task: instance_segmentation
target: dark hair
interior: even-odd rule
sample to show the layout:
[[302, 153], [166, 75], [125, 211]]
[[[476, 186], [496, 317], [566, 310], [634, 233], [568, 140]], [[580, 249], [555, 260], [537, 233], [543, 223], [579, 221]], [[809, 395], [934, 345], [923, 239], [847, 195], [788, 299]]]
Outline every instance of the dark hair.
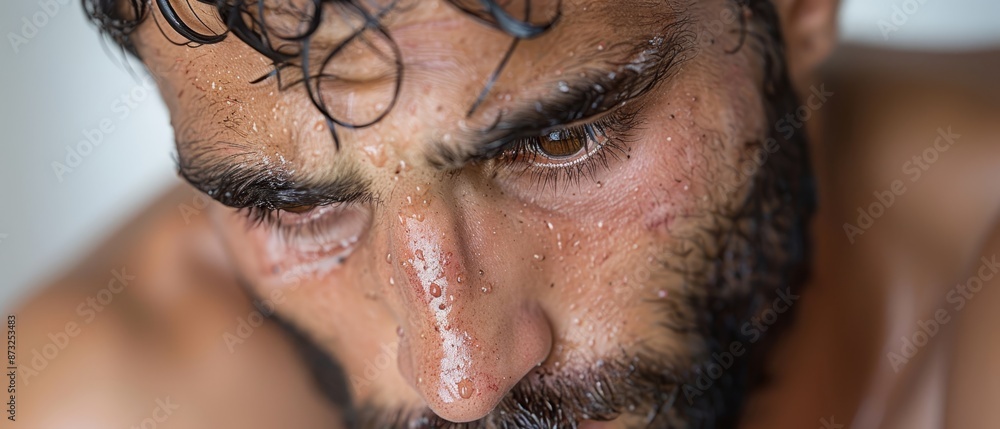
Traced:
[[[398, 47], [381, 21], [388, 13], [402, 9], [401, 0], [393, 0], [382, 8], [371, 11], [362, 6], [358, 0], [305, 0], [299, 5], [284, 5], [280, 13], [289, 14], [298, 19], [296, 33], [283, 34], [269, 24], [265, 11], [269, 9], [263, 0], [193, 0], [214, 7], [226, 30], [221, 33], [206, 33], [197, 31], [181, 17], [170, 0], [82, 0], [86, 14], [100, 29], [102, 33], [132, 55], [139, 56], [132, 39], [133, 32], [151, 13], [150, 7], [156, 7], [168, 26], [188, 40], [174, 44], [193, 46], [218, 43], [233, 35], [273, 62], [274, 71], [251, 82], [255, 83], [272, 76], [279, 78], [279, 88], [303, 83], [312, 103], [324, 116], [339, 148], [339, 142], [335, 127], [362, 128], [375, 124], [390, 112], [397, 101], [404, 72]], [[351, 123], [332, 115], [320, 93], [322, 71], [353, 42], [361, 42], [395, 64], [395, 85], [392, 98], [374, 119], [360, 123]], [[542, 35], [557, 22], [561, 15], [561, 0], [557, 0], [555, 16], [537, 25], [531, 21], [532, 1], [526, 0], [522, 18], [515, 17], [494, 0], [446, 0], [452, 5], [478, 21], [504, 32], [513, 38], [509, 49], [487, 82], [475, 104], [469, 111], [470, 116], [485, 98], [519, 42]], [[328, 49], [319, 65], [320, 73], [311, 72], [310, 55], [311, 39], [319, 29], [325, 15], [332, 8], [346, 18], [360, 21], [360, 26], [338, 44]], [[287, 68], [299, 68], [302, 78], [293, 82], [281, 82], [281, 71]], [[391, 52], [381, 52], [369, 38], [381, 39]], [[200, 25], [207, 27], [206, 22], [196, 14], [190, 0], [184, 1]]]

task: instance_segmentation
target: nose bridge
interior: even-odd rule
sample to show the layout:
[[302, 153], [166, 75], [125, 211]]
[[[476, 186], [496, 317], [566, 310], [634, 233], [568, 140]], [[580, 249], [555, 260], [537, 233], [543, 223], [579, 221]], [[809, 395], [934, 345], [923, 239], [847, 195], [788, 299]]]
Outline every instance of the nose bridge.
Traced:
[[390, 243], [391, 260], [395, 262], [393, 267], [400, 275], [405, 290], [401, 292], [409, 305], [437, 309], [437, 313], [447, 310], [449, 302], [459, 290], [457, 286], [465, 279], [465, 265], [464, 244], [458, 234], [460, 226], [457, 215], [446, 201], [441, 201], [440, 189], [433, 192], [428, 185], [417, 185], [412, 187], [412, 192], [405, 192], [397, 198], [396, 217], [398, 222], [390, 231]]
[[460, 208], [469, 201], [458, 202], [445, 181], [432, 188], [427, 185], [411, 186], [408, 191], [393, 193], [397, 222], [392, 222], [389, 233], [390, 265], [397, 280], [394, 285], [402, 320], [399, 356], [400, 371], [437, 414], [451, 421], [466, 421], [478, 419], [493, 409], [511, 387], [535, 366], [547, 357], [551, 341], [551, 332], [545, 316], [519, 285], [493, 288], [479, 272], [491, 262], [481, 258], [493, 252], [479, 252], [472, 243], [481, 243], [469, 236], [476, 230], [465, 224], [471, 221]]

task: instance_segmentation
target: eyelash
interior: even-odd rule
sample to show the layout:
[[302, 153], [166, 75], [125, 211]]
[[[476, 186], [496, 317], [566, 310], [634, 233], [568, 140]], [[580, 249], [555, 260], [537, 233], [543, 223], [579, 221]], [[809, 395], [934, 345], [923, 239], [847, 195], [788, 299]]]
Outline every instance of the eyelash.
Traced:
[[312, 207], [301, 213], [297, 213], [284, 209], [278, 209], [254, 206], [239, 210], [247, 219], [250, 228], [262, 225], [269, 230], [273, 231], [282, 242], [287, 242], [303, 236], [320, 236], [330, 227], [329, 223], [336, 220], [336, 216], [331, 216], [329, 212], [338, 210], [338, 203], [329, 205]]
[[[624, 112], [621, 109], [592, 122], [553, 130], [545, 135], [518, 139], [495, 159], [497, 167], [509, 170], [515, 178], [528, 174], [533, 185], [538, 187], [538, 191], [544, 191], [547, 186], [556, 189], [560, 183], [567, 182], [579, 184], [580, 179], [597, 180], [597, 173], [611, 169], [611, 161], [620, 161], [622, 157], [628, 158], [632, 134], [638, 122], [635, 114]], [[536, 161], [543, 159], [556, 160], [539, 152], [538, 146], [544, 137], [558, 132], [565, 138], [584, 140], [586, 155], [572, 154], [567, 162], [560, 164], [541, 165]], [[584, 158], [572, 159], [580, 156]]]
[[[581, 178], [596, 180], [596, 175], [611, 168], [611, 161], [620, 161], [622, 157], [628, 158], [632, 134], [638, 122], [634, 114], [619, 110], [591, 122], [552, 130], [545, 135], [517, 139], [493, 161], [498, 168], [506, 169], [517, 177], [528, 174], [532, 182], [539, 187], [539, 191], [550, 185], [555, 189], [559, 183], [567, 181], [579, 184]], [[262, 225], [276, 234], [280, 240], [287, 242], [303, 236], [322, 235], [337, 218], [328, 212], [337, 209], [330, 206], [318, 206], [296, 214], [287, 210], [264, 207], [249, 207], [239, 211], [246, 216], [250, 228]], [[573, 159], [582, 155], [572, 154], [565, 163], [544, 166], [537, 162], [540, 158], [555, 159], [542, 154], [537, 148], [542, 139], [557, 132], [564, 138], [583, 139], [587, 153], [583, 158]]]

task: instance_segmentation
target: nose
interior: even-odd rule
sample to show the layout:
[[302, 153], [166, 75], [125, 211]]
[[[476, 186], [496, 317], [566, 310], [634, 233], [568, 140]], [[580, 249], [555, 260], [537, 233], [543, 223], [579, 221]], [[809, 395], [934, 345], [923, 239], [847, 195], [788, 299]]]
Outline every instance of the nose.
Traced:
[[415, 192], [400, 197], [397, 219], [390, 220], [389, 244], [394, 287], [399, 299], [401, 325], [398, 358], [400, 373], [438, 416], [453, 422], [466, 422], [480, 419], [492, 411], [516, 383], [548, 357], [552, 342], [552, 330], [546, 315], [535, 298], [529, 270], [518, 270], [514, 260], [501, 260], [510, 241], [483, 231], [482, 225], [499, 226], [501, 216], [486, 210], [473, 209], [469, 201], [428, 189], [417, 187]]

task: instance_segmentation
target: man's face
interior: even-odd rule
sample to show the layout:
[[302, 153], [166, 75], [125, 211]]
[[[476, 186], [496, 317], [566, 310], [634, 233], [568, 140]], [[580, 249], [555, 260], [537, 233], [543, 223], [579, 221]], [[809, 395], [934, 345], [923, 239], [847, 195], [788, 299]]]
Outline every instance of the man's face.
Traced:
[[[182, 176], [219, 201], [248, 211], [218, 207], [214, 217], [239, 273], [254, 295], [303, 332], [342, 367], [354, 407], [375, 411], [358, 413], [364, 424], [411, 419], [416, 426], [442, 419], [514, 427], [569, 425], [610, 418], [624, 427], [686, 420], [679, 386], [697, 374], [696, 366], [724, 339], [709, 339], [713, 301], [744, 302], [779, 286], [760, 281], [735, 284], [744, 259], [780, 260], [762, 247], [784, 248], [786, 231], [775, 227], [775, 236], [744, 234], [739, 210], [762, 193], [752, 188], [761, 170], [746, 172], [743, 164], [770, 134], [767, 107], [775, 102], [765, 94], [765, 53], [772, 42], [754, 17], [741, 26], [741, 10], [732, 1], [515, 1], [503, 6], [514, 18], [542, 25], [560, 16], [549, 29], [510, 48], [516, 38], [446, 1], [430, 0], [352, 7], [324, 3], [321, 22], [305, 49], [293, 36], [308, 27], [316, 8], [309, 0], [249, 9], [244, 18], [264, 16], [275, 50], [302, 54], [274, 74], [274, 62], [231, 33], [224, 41], [191, 48], [156, 6], [135, 36], [137, 51], [158, 79], [175, 128]], [[176, 15], [197, 33], [225, 30], [214, 6], [174, 1]], [[383, 26], [364, 29], [363, 12]], [[465, 2], [471, 10], [483, 11], [479, 2]]]

